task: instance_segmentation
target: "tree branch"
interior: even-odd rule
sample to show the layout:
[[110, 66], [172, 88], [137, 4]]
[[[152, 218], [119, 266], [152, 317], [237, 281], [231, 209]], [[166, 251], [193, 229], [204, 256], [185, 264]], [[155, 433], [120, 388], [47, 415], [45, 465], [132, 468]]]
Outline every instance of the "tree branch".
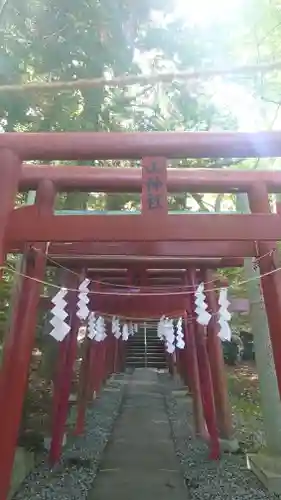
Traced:
[[193, 193], [189, 195], [195, 200], [199, 207], [200, 211], [207, 211], [208, 213], [209, 209], [207, 207], [207, 205], [211, 206], [209, 204], [204, 202], [203, 199], [203, 195], [197, 193]]
[[221, 210], [221, 205], [224, 197], [224, 193], [221, 193], [217, 195], [215, 202], [215, 212], [220, 212]]
[[2, 0], [2, 2], [0, 6], [0, 20], [1, 20], [4, 14], [6, 8], [8, 4], [8, 0]]
[[69, 90], [102, 87], [124, 87], [129, 85], [142, 84], [154, 84], [160, 82], [172, 83], [175, 80], [187, 81], [188, 80], [208, 79], [217, 76], [242, 74], [265, 73], [281, 69], [281, 61], [274, 61], [276, 62], [250, 65], [244, 65], [226, 68], [206, 69], [192, 71], [188, 70], [184, 71], [166, 72], [154, 74], [130, 75], [126, 75], [110, 78], [101, 77], [90, 79], [80, 79], [69, 81], [54, 81], [48, 82], [44, 81], [21, 84], [4, 85], [0, 85], [0, 92], [8, 92], [12, 93], [16, 92], [35, 91]]
[[221, 168], [228, 167], [240, 164], [245, 159], [235, 159], [237, 160], [229, 159], [231, 160], [225, 159], [222, 159], [218, 160], [214, 163], [207, 166], [207, 168]]

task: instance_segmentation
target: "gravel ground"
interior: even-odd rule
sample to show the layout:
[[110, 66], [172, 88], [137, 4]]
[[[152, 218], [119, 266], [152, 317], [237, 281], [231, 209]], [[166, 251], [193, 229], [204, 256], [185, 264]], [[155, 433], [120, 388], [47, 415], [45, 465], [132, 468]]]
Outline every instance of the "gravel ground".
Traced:
[[121, 389], [112, 391], [104, 390], [88, 410], [87, 414], [85, 435], [78, 438], [69, 437], [68, 443], [64, 451], [61, 462], [51, 470], [45, 462], [41, 463], [26, 479], [21, 488], [12, 499], [17, 500], [81, 500], [86, 499], [94, 479], [97, 474], [100, 460], [111, 433], [115, 421], [120, 411], [123, 398], [124, 386], [122, 383], [123, 377], [119, 377], [109, 384], [106, 388]]
[[188, 405], [186, 398], [173, 396], [170, 389], [172, 388], [171, 383], [161, 377], [166, 386], [165, 393], [166, 403], [173, 437], [177, 454], [181, 463], [186, 485], [188, 489], [190, 500], [224, 500], [228, 499], [235, 500], [271, 500], [280, 498], [265, 491], [260, 483], [251, 472], [246, 469], [246, 460], [244, 455], [235, 455], [225, 454], [219, 462], [211, 461], [207, 459], [208, 453], [206, 444], [193, 437], [192, 426], [192, 413], [191, 400]]
[[[159, 374], [159, 381], [164, 382], [162, 386], [176, 451], [179, 458], [187, 489], [187, 499], [192, 500], [276, 500], [277, 496], [267, 493], [252, 473], [247, 470], [245, 457], [241, 455], [231, 455], [225, 454], [219, 462], [207, 460], [208, 452], [206, 444], [193, 437], [192, 426], [192, 407], [185, 397], [173, 396], [172, 391], [176, 387], [167, 374]], [[119, 391], [104, 391], [88, 410], [86, 431], [85, 436], [69, 439], [60, 464], [50, 471], [49, 467], [44, 463], [40, 464], [34, 472], [30, 474], [13, 500], [86, 500], [88, 493], [97, 474], [101, 457], [109, 438], [115, 421], [120, 411], [124, 393], [123, 377], [119, 377], [107, 387], [119, 388]]]

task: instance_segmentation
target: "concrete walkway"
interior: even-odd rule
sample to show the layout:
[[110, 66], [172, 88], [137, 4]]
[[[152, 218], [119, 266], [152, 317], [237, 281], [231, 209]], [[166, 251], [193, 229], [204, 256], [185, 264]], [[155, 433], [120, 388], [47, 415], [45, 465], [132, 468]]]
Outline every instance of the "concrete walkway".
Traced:
[[186, 500], [188, 493], [184, 486], [183, 478], [179, 470], [179, 462], [175, 454], [170, 427], [166, 413], [163, 397], [161, 393], [161, 387], [158, 382], [156, 373], [148, 369], [137, 369], [129, 380], [122, 413], [116, 424], [112, 439], [105, 452], [101, 465], [100, 470], [88, 499], [93, 500], [107, 500], [113, 497], [117, 500], [170, 500]]

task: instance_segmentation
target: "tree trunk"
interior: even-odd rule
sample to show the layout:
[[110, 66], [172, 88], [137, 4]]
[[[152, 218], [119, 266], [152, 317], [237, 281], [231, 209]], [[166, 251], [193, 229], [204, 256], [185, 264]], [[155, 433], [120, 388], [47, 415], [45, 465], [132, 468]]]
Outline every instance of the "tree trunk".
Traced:
[[[281, 454], [281, 406], [274, 363], [267, 319], [260, 287], [259, 270], [253, 270], [253, 263], [251, 258], [244, 259], [244, 274], [246, 280], [250, 280], [247, 284], [248, 295], [250, 303], [250, 319], [254, 342], [256, 364], [259, 381], [261, 397], [261, 407], [264, 420], [264, 426], [268, 451], [273, 454]], [[249, 213], [249, 208], [248, 200], [246, 194], [237, 194], [237, 210], [244, 213]]]

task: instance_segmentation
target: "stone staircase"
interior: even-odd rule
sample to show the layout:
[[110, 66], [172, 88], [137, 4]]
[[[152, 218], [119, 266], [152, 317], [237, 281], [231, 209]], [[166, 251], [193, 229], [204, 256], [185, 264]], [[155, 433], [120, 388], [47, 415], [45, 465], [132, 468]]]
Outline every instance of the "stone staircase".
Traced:
[[162, 369], [167, 367], [165, 351], [163, 343], [159, 339], [155, 328], [139, 327], [139, 329], [134, 336], [130, 337], [127, 343], [126, 364], [127, 367], [138, 368], [148, 367]]

